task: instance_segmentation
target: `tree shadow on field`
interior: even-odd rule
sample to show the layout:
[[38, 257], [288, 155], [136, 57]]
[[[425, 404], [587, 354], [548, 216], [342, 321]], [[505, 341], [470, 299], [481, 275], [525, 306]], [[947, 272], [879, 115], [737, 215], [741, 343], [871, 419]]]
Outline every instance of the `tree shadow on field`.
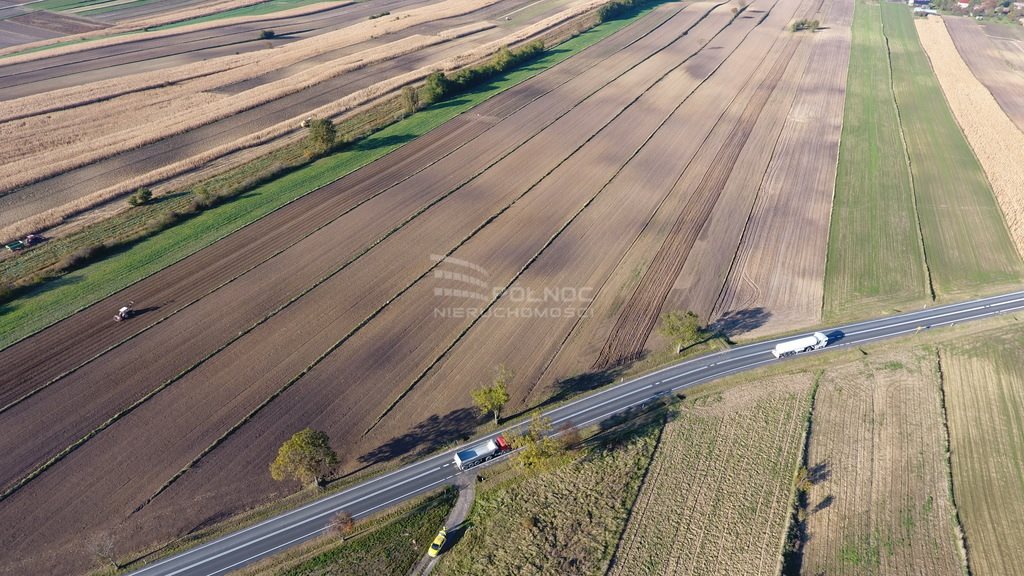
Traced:
[[340, 147], [337, 152], [358, 151], [370, 151], [378, 148], [401, 145], [407, 143], [419, 136], [412, 133], [405, 133], [403, 134], [394, 134], [385, 136], [381, 135], [373, 135], [357, 140], [349, 147]]
[[830, 479], [831, 477], [831, 471], [830, 464], [827, 460], [808, 467], [808, 480], [813, 485], [817, 485]]
[[416, 458], [439, 449], [453, 442], [468, 440], [481, 419], [480, 412], [473, 408], [460, 408], [441, 416], [436, 414], [419, 423], [408, 433], [395, 437], [376, 448], [359, 457], [359, 461], [367, 465], [388, 461], [399, 457]]
[[591, 371], [562, 380], [555, 381], [553, 394], [539, 404], [527, 408], [517, 413], [505, 416], [504, 420], [512, 420], [528, 412], [562, 402], [580, 394], [594, 390], [615, 382], [624, 372], [626, 366], [618, 366], [608, 369]]
[[829, 508], [833, 504], [835, 499], [833, 495], [830, 494], [824, 498], [812, 509], [812, 513], [816, 513]]
[[714, 322], [708, 326], [708, 332], [725, 338], [731, 342], [732, 337], [758, 328], [764, 325], [771, 316], [770, 312], [761, 307], [728, 311]]
[[81, 274], [76, 274], [72, 271], [56, 278], [45, 280], [38, 284], [16, 287], [9, 290], [0, 302], [0, 315], [12, 312], [17, 308], [17, 300], [41, 295], [53, 290], [82, 282], [84, 279]]

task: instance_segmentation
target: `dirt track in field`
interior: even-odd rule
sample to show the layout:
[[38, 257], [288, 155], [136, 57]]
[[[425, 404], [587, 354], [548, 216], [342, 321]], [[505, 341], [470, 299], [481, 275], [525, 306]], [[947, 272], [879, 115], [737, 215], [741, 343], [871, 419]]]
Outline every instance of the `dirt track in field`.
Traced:
[[[360, 170], [67, 320], [1, 352], [0, 415], [0, 489], [21, 486], [0, 504], [0, 543], [19, 563], [0, 563], [0, 575], [35, 570], [77, 570], [89, 565], [80, 543], [93, 535], [112, 532], [125, 554], [296, 489], [270, 480], [265, 465], [282, 440], [305, 425], [326, 430], [342, 456], [344, 472], [437, 447], [472, 431], [480, 421], [467, 396], [502, 361], [515, 369], [513, 411], [549, 399], [578, 364], [592, 365], [606, 339], [617, 358], [641, 349], [699, 234], [719, 235], [733, 245], [720, 256], [707, 251], [708, 283], [692, 287], [712, 306], [728, 271], [744, 223], [704, 226], [737, 202], [749, 210], [764, 173], [773, 164], [773, 140], [787, 140], [795, 98], [817, 38], [781, 32], [792, 18], [815, 15], [821, 4], [807, 0], [758, 0], [741, 12], [733, 3], [667, 4], [622, 32]], [[586, 318], [498, 317], [443, 312], [469, 308], [514, 309], [523, 294], [554, 287], [594, 288], [570, 306], [594, 312]], [[112, 311], [129, 298], [147, 311], [130, 322], [113, 324]]]

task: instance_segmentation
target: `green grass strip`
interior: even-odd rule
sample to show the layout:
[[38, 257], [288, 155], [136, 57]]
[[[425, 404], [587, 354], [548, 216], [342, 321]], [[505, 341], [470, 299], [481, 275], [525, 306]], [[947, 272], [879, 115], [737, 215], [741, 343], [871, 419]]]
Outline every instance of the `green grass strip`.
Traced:
[[650, 11], [646, 10], [631, 18], [604, 23], [550, 50], [537, 60], [463, 95], [431, 107], [384, 129], [353, 146], [253, 190], [226, 204], [209, 210], [181, 224], [136, 244], [120, 253], [49, 282], [13, 301], [0, 305], [0, 350], [178, 261], [272, 212], [280, 207], [361, 167], [438, 126], [489, 98], [533, 76], [617, 31]]
[[1022, 264], [983, 170], [954, 118], [919, 40], [910, 9], [902, 4], [882, 3], [881, 10], [884, 32], [887, 39], [892, 69], [893, 89], [901, 118], [917, 199], [917, 206], [929, 269], [937, 295], [973, 294], [984, 288], [990, 290], [1021, 281]]
[[879, 5], [858, 1], [855, 8], [845, 107], [826, 267], [824, 311], [827, 319], [838, 319], [854, 314], [870, 314], [921, 301], [926, 298], [927, 283], [908, 165], [900, 131], [900, 121], [891, 88], [890, 71]]

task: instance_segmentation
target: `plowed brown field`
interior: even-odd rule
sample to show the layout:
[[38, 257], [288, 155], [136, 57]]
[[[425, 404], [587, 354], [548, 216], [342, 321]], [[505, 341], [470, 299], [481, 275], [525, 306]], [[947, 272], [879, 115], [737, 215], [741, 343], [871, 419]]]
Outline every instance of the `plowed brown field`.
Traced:
[[[670, 3], [606, 40], [358, 172], [301, 199], [201, 252], [1, 353], [0, 438], [0, 546], [13, 561], [0, 563], [0, 574], [80, 570], [92, 562], [81, 543], [96, 534], [114, 533], [120, 553], [155, 545], [211, 521], [291, 492], [297, 487], [272, 482], [265, 467], [282, 440], [306, 425], [327, 431], [342, 458], [341, 473], [430, 450], [469, 433], [481, 422], [467, 395], [502, 361], [517, 371], [510, 410], [522, 410], [566, 391], [559, 386], [577, 367], [637, 356], [684, 265], [706, 267], [707, 282], [685, 286], [709, 311], [715, 303], [766, 170], [798, 124], [792, 117], [821, 36], [784, 32], [791, 19], [817, 15], [823, 6], [811, 0], [758, 0], [750, 4]], [[144, 311], [130, 322], [112, 324], [112, 310], [130, 298]], [[719, 255], [707, 249], [717, 239], [730, 247]]]
[[[820, 319], [829, 221], [844, 108], [853, 6], [851, 2], [833, 2], [830, 13], [822, 20], [826, 29], [816, 33], [812, 53], [803, 74], [796, 99], [790, 110], [740, 243], [735, 262], [710, 319], [729, 318], [760, 309], [767, 317], [761, 326], [750, 331], [748, 335], [787, 330], [814, 323]], [[679, 279], [694, 277], [685, 273]]]

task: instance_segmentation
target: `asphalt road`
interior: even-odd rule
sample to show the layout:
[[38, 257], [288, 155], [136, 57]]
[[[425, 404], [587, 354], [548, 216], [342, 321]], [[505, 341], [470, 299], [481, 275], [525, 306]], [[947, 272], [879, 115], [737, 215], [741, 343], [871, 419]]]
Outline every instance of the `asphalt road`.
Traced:
[[[326, 529], [332, 514], [344, 510], [358, 519], [455, 481], [460, 472], [453, 464], [453, 454], [465, 445], [365, 481], [350, 488], [172, 557], [158, 561], [133, 573], [148, 576], [211, 576], [224, 574], [318, 536]], [[770, 351], [779, 342], [799, 337], [795, 335], [737, 347], [721, 352], [693, 358], [649, 374], [588, 394], [545, 413], [556, 429], [566, 425], [583, 426], [598, 422], [668, 394], [735, 373], [786, 360], [776, 360]], [[830, 350], [860, 345], [876, 340], [898, 336], [1024, 309], [1024, 291], [932, 308], [822, 330], [830, 339], [826, 349], [797, 355], [826, 353]], [[518, 427], [511, 427], [468, 443], [473, 445]]]

